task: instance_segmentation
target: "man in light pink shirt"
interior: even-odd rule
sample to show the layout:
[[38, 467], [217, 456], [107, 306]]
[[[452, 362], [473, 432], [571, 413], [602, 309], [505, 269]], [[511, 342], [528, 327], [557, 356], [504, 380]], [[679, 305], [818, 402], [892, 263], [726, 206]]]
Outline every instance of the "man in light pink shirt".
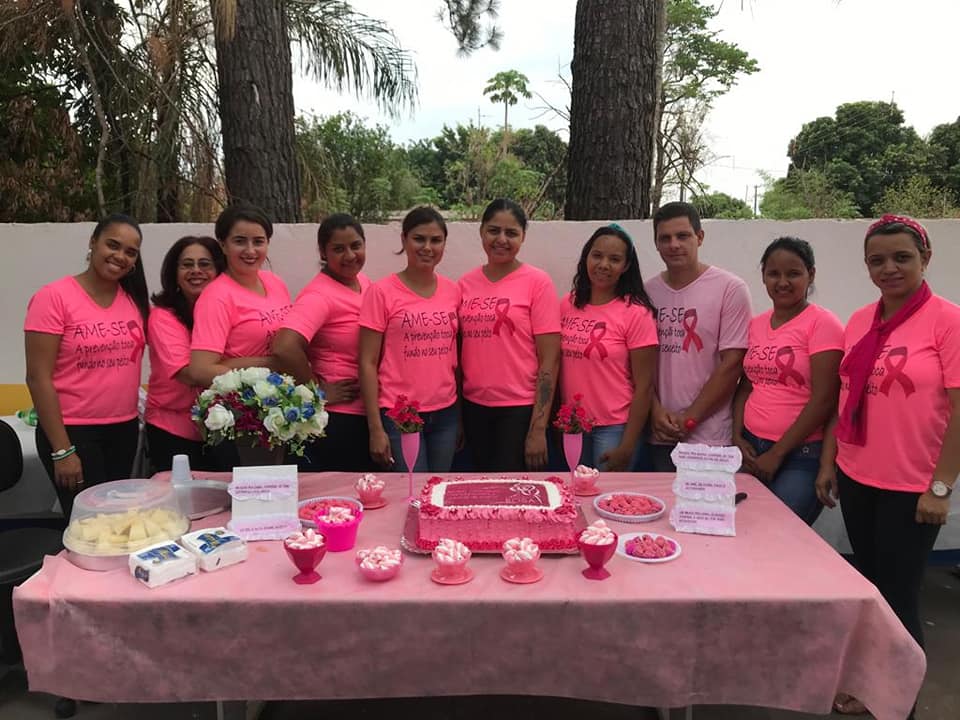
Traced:
[[669, 453], [679, 441], [717, 446], [732, 445], [732, 398], [742, 371], [752, 313], [749, 292], [743, 280], [724, 270], [699, 262], [698, 252], [704, 238], [699, 215], [693, 205], [674, 201], [660, 208], [654, 218], [655, 244], [667, 270], [648, 281], [645, 289], [657, 309], [657, 322], [660, 345], [656, 394], [651, 412], [649, 456], [655, 472], [675, 472]]

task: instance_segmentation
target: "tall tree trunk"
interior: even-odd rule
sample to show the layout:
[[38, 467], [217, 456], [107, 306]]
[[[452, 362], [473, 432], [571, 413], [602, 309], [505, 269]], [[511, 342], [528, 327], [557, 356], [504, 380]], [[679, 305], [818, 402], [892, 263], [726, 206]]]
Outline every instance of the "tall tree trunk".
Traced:
[[666, 0], [577, 0], [573, 60], [571, 64], [572, 85], [566, 218], [574, 220], [644, 218], [649, 216], [651, 177], [657, 131], [660, 69]]
[[[284, 0], [235, 0], [235, 25], [225, 22], [217, 23], [216, 46], [226, 187], [231, 200], [250, 202], [262, 208], [275, 222], [297, 222], [301, 221], [300, 180], [295, 151], [294, 112], [290, 40], [285, 17]], [[211, 0], [216, 17], [218, 5], [226, 0]]]

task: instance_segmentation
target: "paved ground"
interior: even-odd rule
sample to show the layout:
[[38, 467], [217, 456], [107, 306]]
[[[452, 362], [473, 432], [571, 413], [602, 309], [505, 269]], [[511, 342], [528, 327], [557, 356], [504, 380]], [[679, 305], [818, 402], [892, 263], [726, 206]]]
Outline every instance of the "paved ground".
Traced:
[[[372, 701], [298, 702], [270, 703], [260, 709], [260, 720], [398, 720], [409, 717], [419, 720], [534, 720], [541, 717], [553, 720], [653, 720], [657, 714], [636, 707], [547, 698], [503, 697], [463, 697]], [[928, 660], [928, 674], [920, 696], [917, 720], [957, 720], [960, 715], [960, 580], [945, 568], [930, 568], [924, 590], [924, 599]], [[210, 703], [174, 705], [81, 704], [76, 717], [81, 720], [216, 720], [216, 707]], [[53, 716], [53, 696], [27, 693], [23, 671], [13, 670], [0, 679], [0, 720], [50, 720]], [[811, 720], [820, 716], [757, 708], [698, 706], [693, 713], [696, 720]], [[675, 711], [672, 720], [680, 720], [684, 714]]]

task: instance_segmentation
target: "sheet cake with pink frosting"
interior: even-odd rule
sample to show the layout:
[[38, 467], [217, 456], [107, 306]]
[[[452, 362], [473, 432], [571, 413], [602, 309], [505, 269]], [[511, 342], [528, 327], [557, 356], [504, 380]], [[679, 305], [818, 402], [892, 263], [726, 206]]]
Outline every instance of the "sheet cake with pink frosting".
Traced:
[[542, 480], [491, 478], [463, 480], [448, 480], [434, 476], [425, 485], [420, 496], [418, 548], [430, 551], [442, 537], [459, 540], [473, 551], [500, 551], [505, 541], [517, 537], [530, 537], [542, 550], [557, 551], [576, 549], [577, 507], [574, 498], [561, 479], [553, 477]]

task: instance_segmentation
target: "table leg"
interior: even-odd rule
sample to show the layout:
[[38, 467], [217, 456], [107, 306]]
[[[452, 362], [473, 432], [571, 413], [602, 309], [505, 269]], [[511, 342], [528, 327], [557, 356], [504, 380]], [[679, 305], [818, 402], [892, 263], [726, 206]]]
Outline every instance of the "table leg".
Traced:
[[[671, 709], [663, 707], [656, 708], [659, 720], [671, 720]], [[693, 720], [693, 706], [692, 705], [682, 708], [684, 714], [684, 720]]]
[[[216, 702], [217, 716], [217, 720], [256, 720], [260, 713], [263, 707], [262, 703], [242, 701], [218, 701]], [[254, 712], [252, 718], [250, 716], [250, 711]]]

